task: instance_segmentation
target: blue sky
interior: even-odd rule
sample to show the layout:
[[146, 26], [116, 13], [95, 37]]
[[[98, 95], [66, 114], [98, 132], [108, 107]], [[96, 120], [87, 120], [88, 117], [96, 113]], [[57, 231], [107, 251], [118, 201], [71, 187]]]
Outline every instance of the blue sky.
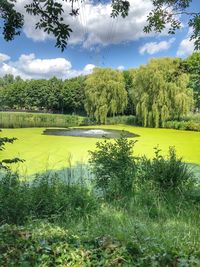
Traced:
[[[82, 4], [79, 18], [73, 19], [68, 15], [69, 6], [67, 3], [64, 7], [66, 11], [66, 23], [70, 23], [74, 32], [66, 49], [63, 53], [58, 49], [54, 47], [55, 43], [54, 39], [39, 31], [34, 29], [35, 19], [25, 15], [25, 25], [21, 36], [16, 37], [14, 41], [10, 42], [5, 42], [1, 33], [0, 38], [0, 76], [10, 73], [14, 75], [19, 75], [25, 78], [49, 78], [55, 75], [61, 78], [68, 78], [82, 74], [86, 74], [91, 72], [94, 66], [110, 67], [114, 68], [125, 69], [132, 68], [147, 63], [150, 58], [155, 57], [176, 56], [185, 57], [192, 53], [193, 49], [193, 42], [189, 42], [189, 31], [184, 17], [181, 18], [183, 25], [182, 29], [177, 31], [175, 35], [169, 35], [165, 32], [161, 34], [157, 34], [153, 33], [149, 35], [144, 34], [142, 30], [145, 23], [146, 16], [151, 9], [151, 0], [131, 0], [131, 8], [129, 16], [125, 19], [119, 18], [114, 20], [110, 18], [110, 7], [108, 3], [101, 3], [94, 5], [87, 0]], [[16, 9], [23, 13], [24, 11], [23, 6], [30, 0], [17, 0]], [[199, 0], [194, 0], [192, 4], [191, 8], [197, 10]]]

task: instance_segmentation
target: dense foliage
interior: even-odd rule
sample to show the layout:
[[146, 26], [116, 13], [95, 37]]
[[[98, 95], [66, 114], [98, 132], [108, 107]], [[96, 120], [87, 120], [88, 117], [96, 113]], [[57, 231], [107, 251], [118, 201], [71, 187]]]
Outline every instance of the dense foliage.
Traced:
[[189, 84], [190, 88], [192, 88], [194, 93], [195, 107], [196, 111], [200, 111], [200, 53], [198, 53], [196, 52], [191, 55], [183, 62], [186, 72], [190, 74], [190, 80]]
[[189, 87], [188, 89], [189, 77], [187, 74], [182, 72], [180, 68], [181, 60], [177, 59], [169, 58], [165, 58], [161, 59], [153, 59], [146, 65], [139, 68], [136, 73], [133, 73], [134, 78], [133, 85], [133, 98], [135, 102], [136, 108], [136, 113], [138, 120], [143, 126], [158, 127], [164, 127], [167, 120], [176, 118], [180, 119], [182, 116], [187, 115], [191, 108], [193, 100], [192, 95], [192, 91]]
[[126, 115], [136, 116], [135, 124], [152, 127], [169, 127], [166, 122], [173, 120], [180, 121], [184, 117], [190, 113], [199, 111], [200, 85], [199, 78], [200, 76], [199, 71], [200, 53], [195, 53], [184, 60], [176, 58], [168, 58], [152, 59], [149, 63], [138, 68], [121, 71], [104, 68], [95, 68], [92, 74], [85, 77], [81, 76], [63, 81], [54, 77], [49, 80], [23, 80], [19, 77], [14, 77], [11, 75], [6, 75], [0, 79], [0, 110], [17, 111], [25, 111], [61, 113], [88, 115], [87, 119], [88, 123], [107, 123], [118, 120], [114, 117], [125, 114]]
[[88, 115], [96, 119], [96, 121], [101, 123], [105, 123], [108, 115], [113, 116], [120, 113], [123, 113], [127, 105], [127, 92], [125, 89], [125, 87], [123, 75], [120, 71], [116, 71], [111, 69], [105, 69], [95, 68], [92, 74], [88, 76], [85, 82], [86, 84], [85, 88], [86, 102], [85, 106]]
[[93, 172], [95, 175], [96, 183], [96, 187], [101, 190], [105, 198], [110, 199], [117, 199], [119, 200], [125, 197], [129, 197], [132, 195], [134, 187], [134, 180], [136, 177], [136, 160], [133, 156], [133, 149], [134, 141], [130, 141], [122, 135], [120, 138], [115, 140], [115, 143], [112, 143], [106, 140], [103, 142], [97, 142], [96, 146], [97, 150], [95, 151], [90, 151], [91, 159], [90, 157], [90, 162], [93, 168]]
[[140, 177], [142, 180], [151, 181], [163, 191], [174, 190], [180, 190], [186, 187], [186, 188], [192, 183], [192, 179], [193, 175], [190, 169], [182, 160], [182, 159], [177, 157], [174, 147], [170, 147], [168, 155], [166, 159], [161, 155], [161, 151], [157, 146], [155, 149], [155, 155], [152, 160], [148, 159], [144, 156], [141, 160], [141, 172]]
[[14, 79], [11, 75], [7, 75], [0, 79], [0, 99], [1, 109], [22, 110], [49, 111], [53, 112], [66, 113], [84, 113], [84, 91], [83, 84], [85, 77], [79, 77], [68, 80], [63, 81], [56, 78], [55, 77], [49, 80], [27, 80], [25, 81], [18, 77]]
[[[9, 165], [14, 163], [23, 162], [23, 160], [19, 158], [15, 157], [17, 158], [7, 159], [0, 159], [0, 172], [3, 168], [3, 170], [7, 170], [9, 169]], [[12, 144], [16, 139], [16, 138], [0, 137], [0, 152], [1, 152], [5, 149], [5, 145], [9, 143]]]

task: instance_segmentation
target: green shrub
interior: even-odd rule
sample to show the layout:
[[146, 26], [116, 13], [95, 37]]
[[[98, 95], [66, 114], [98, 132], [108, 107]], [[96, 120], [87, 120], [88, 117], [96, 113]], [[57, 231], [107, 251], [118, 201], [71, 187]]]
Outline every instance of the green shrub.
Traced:
[[185, 130], [196, 131], [200, 131], [200, 124], [199, 122], [191, 121], [167, 121], [165, 124], [165, 128], [175, 129], [180, 130]]
[[97, 142], [96, 146], [97, 150], [93, 152], [90, 150], [90, 162], [92, 166], [92, 170], [95, 176], [96, 187], [102, 191], [106, 199], [119, 199], [130, 196], [133, 190], [133, 184], [136, 173], [136, 160], [133, 156], [133, 150], [134, 141], [129, 141], [123, 134], [120, 138], [115, 140], [114, 143], [107, 140], [106, 139], [102, 142]]
[[165, 158], [159, 153], [162, 151], [155, 147], [155, 157], [151, 160], [146, 158], [145, 156], [141, 158], [140, 173], [140, 178], [144, 181], [153, 181], [160, 189], [164, 190], [175, 190], [185, 188], [190, 185], [193, 179], [193, 175], [186, 163], [182, 162], [182, 159], [177, 157], [175, 149], [172, 147], [170, 147], [168, 156]]
[[137, 121], [135, 116], [131, 115], [121, 115], [123, 116], [119, 116], [109, 117], [107, 118], [106, 123], [108, 125], [123, 124], [132, 125], [137, 125]]

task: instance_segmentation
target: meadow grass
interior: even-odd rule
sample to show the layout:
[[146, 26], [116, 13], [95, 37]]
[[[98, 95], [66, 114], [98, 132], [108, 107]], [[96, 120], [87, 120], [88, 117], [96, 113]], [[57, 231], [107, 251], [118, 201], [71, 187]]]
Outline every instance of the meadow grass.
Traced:
[[[0, 158], [6, 158], [19, 157], [25, 160], [25, 162], [19, 164], [14, 168], [18, 168], [21, 174], [32, 174], [38, 172], [42, 172], [49, 169], [61, 169], [67, 167], [69, 157], [71, 158], [72, 164], [79, 162], [87, 162], [88, 156], [88, 150], [94, 150], [96, 142], [100, 139], [94, 138], [58, 136], [51, 136], [42, 134], [45, 128], [25, 128], [19, 129], [2, 129], [0, 136], [15, 137], [19, 139], [11, 145], [6, 145], [6, 150], [0, 153]], [[139, 141], [135, 144], [134, 150], [136, 155], [145, 155], [151, 158], [154, 154], [154, 147], [158, 145], [162, 150], [164, 155], [167, 153], [169, 146], [175, 146], [178, 156], [183, 157], [183, 160], [190, 163], [200, 164], [200, 132], [183, 131], [168, 129], [161, 129], [147, 128], [123, 125], [108, 125], [104, 126], [93, 126], [92, 128], [114, 129], [130, 131], [131, 132], [139, 135], [139, 137], [134, 138]]]
[[[200, 251], [199, 247], [200, 239], [199, 231], [200, 223], [199, 206], [195, 199], [181, 194], [165, 194], [146, 185], [141, 186], [134, 193], [128, 202], [117, 201], [113, 202], [107, 202], [91, 193], [86, 193], [85, 189], [78, 188], [62, 184], [52, 183], [51, 177], [44, 175], [39, 177], [39, 182], [35, 188], [22, 187], [21, 191], [16, 186], [15, 195], [11, 189], [9, 197], [7, 189], [3, 202], [9, 206], [2, 205], [1, 209], [10, 215], [13, 210], [16, 214], [12, 219], [17, 220], [22, 215], [20, 224], [5, 224], [0, 227], [0, 266], [84, 266], [106, 267], [117, 266], [132, 267], [136, 266], [145, 267], [165, 267], [200, 266]], [[30, 213], [29, 208], [33, 209], [35, 217], [26, 218], [25, 215]], [[16, 213], [16, 206], [22, 208]]]

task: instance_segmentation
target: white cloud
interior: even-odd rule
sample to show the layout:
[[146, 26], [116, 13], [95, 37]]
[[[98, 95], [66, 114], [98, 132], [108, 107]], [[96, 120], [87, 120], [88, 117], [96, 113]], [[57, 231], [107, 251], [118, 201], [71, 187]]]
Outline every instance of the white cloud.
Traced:
[[122, 65], [121, 65], [116, 68], [121, 71], [122, 71], [126, 68]]
[[194, 41], [190, 41], [190, 38], [185, 38], [187, 39], [183, 39], [179, 45], [177, 52], [177, 56], [180, 57], [184, 57], [189, 55], [193, 53], [194, 49]]
[[159, 52], [167, 50], [171, 47], [172, 44], [175, 40], [175, 38], [172, 38], [167, 41], [155, 42], [149, 42], [145, 44], [139, 48], [139, 53], [143, 55], [144, 53], [148, 53], [148, 54], [152, 55]]
[[0, 62], [8, 61], [10, 58], [8, 55], [1, 53], [0, 54]]
[[16, 66], [19, 65], [21, 70], [26, 73], [29, 74], [33, 74], [50, 75], [63, 76], [67, 71], [71, 69], [71, 63], [67, 60], [65, 58], [45, 59], [37, 59], [34, 54], [30, 54], [28, 55], [21, 55], [18, 61]]
[[[70, 45], [81, 44], [85, 48], [90, 48], [96, 45], [105, 46], [111, 44], [117, 44], [128, 41], [137, 40], [142, 37], [147, 36], [143, 31], [143, 28], [146, 23], [146, 18], [152, 7], [151, 0], [130, 0], [130, 9], [128, 17], [124, 19], [120, 17], [113, 19], [110, 17], [111, 11], [111, 7], [110, 3], [101, 3], [95, 4], [91, 1], [85, 0], [82, 4], [80, 0], [75, 2], [75, 7], [80, 8], [80, 13], [78, 17], [72, 17], [69, 15], [71, 3], [58, 0], [62, 3], [65, 11], [64, 18], [64, 22], [70, 25], [73, 31], [69, 43]], [[53, 37], [48, 35], [39, 29], [35, 30], [34, 26], [36, 22], [37, 18], [29, 15], [25, 13], [24, 5], [31, 1], [29, 0], [17, 0], [16, 5], [16, 9], [25, 14], [25, 21], [24, 32], [26, 36], [36, 41], [43, 41]]]
[[76, 70], [72, 68], [71, 62], [64, 58], [43, 59], [37, 58], [34, 53], [26, 55], [22, 54], [17, 61], [10, 61], [8, 55], [7, 58], [8, 62], [0, 62], [0, 76], [4, 76], [6, 74], [11, 74], [15, 76], [20, 76], [24, 79], [50, 78], [54, 76], [63, 79], [71, 78], [80, 75], [86, 75], [92, 72], [95, 65], [91, 64], [87, 64], [82, 70]]
[[86, 74], [92, 73], [91, 72], [95, 67], [96, 66], [92, 64], [88, 64], [84, 67], [83, 72]]

